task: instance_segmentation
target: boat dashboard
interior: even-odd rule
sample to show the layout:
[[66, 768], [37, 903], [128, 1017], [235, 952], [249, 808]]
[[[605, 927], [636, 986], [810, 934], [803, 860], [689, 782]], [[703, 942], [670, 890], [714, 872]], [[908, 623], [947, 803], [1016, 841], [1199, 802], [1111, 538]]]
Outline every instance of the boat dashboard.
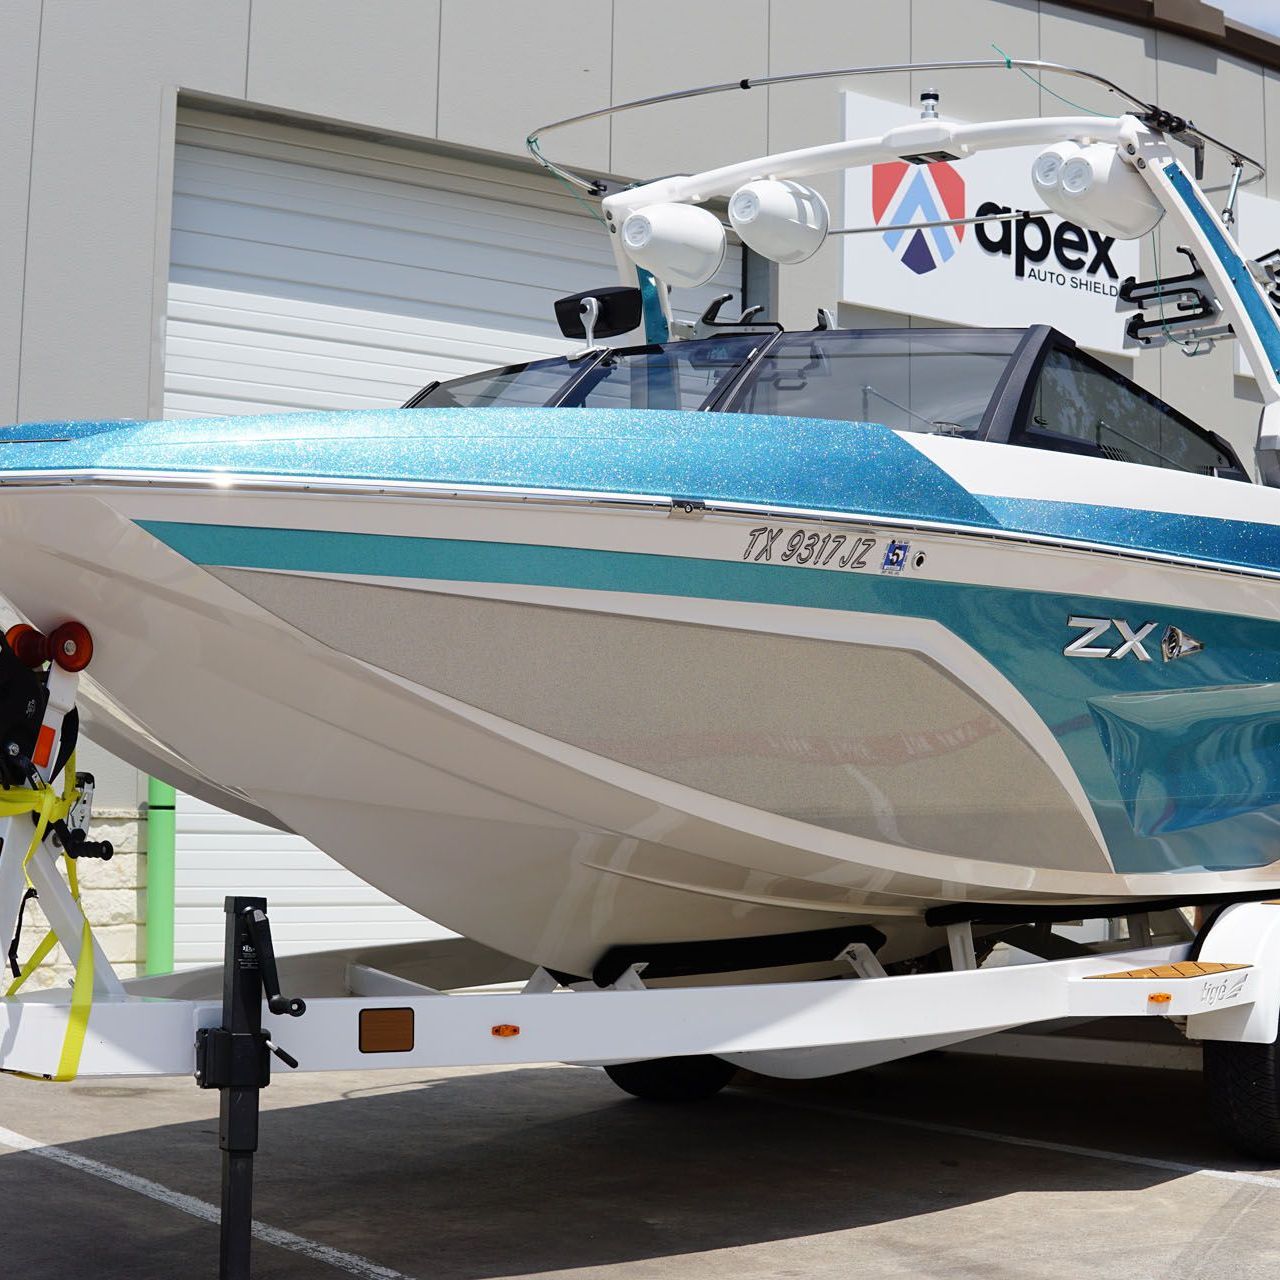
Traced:
[[920, 432], [1089, 456], [1245, 481], [1251, 479], [1231, 445], [1075, 345], [1070, 338], [1048, 325], [1023, 328], [918, 328], [737, 331], [662, 344], [594, 348], [574, 356], [535, 360], [427, 385], [405, 407], [545, 407], [741, 413], [880, 424], [899, 431]]

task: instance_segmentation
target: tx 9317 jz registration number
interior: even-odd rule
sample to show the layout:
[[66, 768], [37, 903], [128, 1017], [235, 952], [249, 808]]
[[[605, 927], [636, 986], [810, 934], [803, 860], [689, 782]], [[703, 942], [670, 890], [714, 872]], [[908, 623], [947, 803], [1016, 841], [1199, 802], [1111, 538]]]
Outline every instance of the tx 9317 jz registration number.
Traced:
[[759, 526], [749, 531], [742, 559], [751, 562], [779, 562], [818, 567], [830, 567], [845, 570], [859, 570], [871, 568], [874, 562], [872, 556], [877, 544], [876, 538], [850, 537], [842, 533], [824, 533], [802, 530], [789, 530], [784, 527]]

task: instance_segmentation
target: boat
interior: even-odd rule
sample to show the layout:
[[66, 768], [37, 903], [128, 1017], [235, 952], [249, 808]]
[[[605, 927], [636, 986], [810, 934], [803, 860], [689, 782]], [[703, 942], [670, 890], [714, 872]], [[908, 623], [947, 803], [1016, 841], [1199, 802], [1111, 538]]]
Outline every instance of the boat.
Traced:
[[[624, 282], [564, 300], [562, 324], [586, 349], [426, 387], [404, 409], [150, 423], [44, 423], [5, 428], [0, 463], [0, 592], [41, 633], [76, 619], [94, 638], [78, 701], [83, 730], [99, 744], [206, 801], [306, 837], [371, 884], [468, 938], [568, 978], [592, 974], [611, 953], [641, 958], [722, 945], [735, 959], [763, 941], [775, 965], [812, 958], [805, 939], [870, 928], [885, 961], [908, 961], [938, 948], [937, 910], [1116, 907], [1280, 892], [1280, 502], [1276, 447], [1280, 349], [1271, 263], [1248, 262], [1174, 147], [1221, 145], [1152, 103], [1116, 115], [955, 124], [938, 116], [935, 94], [920, 120], [875, 138], [816, 147], [619, 190], [598, 185]], [[743, 239], [786, 263], [831, 230], [804, 176], [889, 159], [927, 165], [1028, 143], [1042, 147], [1034, 178], [1049, 207], [1130, 239], [1167, 218], [1193, 255], [1190, 278], [1127, 284], [1136, 342], [1238, 342], [1262, 390], [1257, 484], [1230, 444], [1119, 375], [1054, 328], [841, 330], [785, 331], [755, 315], [682, 327], [671, 320], [667, 285], [694, 282], [725, 243], [718, 198]], [[1229, 147], [1237, 186], [1252, 160]]]

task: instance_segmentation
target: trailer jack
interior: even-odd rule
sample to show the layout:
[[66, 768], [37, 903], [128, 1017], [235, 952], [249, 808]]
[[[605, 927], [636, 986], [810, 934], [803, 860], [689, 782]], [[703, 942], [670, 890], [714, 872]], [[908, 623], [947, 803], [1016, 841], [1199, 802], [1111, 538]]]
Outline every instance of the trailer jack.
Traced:
[[252, 1231], [253, 1162], [258, 1143], [260, 1093], [270, 1082], [272, 1053], [292, 1069], [298, 1066], [297, 1060], [272, 1042], [262, 1027], [263, 999], [272, 1013], [299, 1017], [307, 1010], [304, 1000], [282, 996], [264, 897], [226, 897], [226, 926], [223, 975], [222, 1026], [197, 1030], [195, 1079], [200, 1088], [220, 1090], [219, 1144], [222, 1154], [219, 1280], [249, 1280]]

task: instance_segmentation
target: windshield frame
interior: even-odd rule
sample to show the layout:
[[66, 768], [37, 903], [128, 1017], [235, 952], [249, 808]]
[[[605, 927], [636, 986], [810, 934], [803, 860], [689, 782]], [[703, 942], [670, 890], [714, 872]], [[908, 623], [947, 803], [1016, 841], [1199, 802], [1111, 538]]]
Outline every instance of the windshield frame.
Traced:
[[[1174, 419], [1183, 427], [1234, 463], [1224, 474], [1224, 478], [1252, 482], [1248, 468], [1231, 442], [1193, 419], [1157, 395], [1079, 346], [1072, 338], [1051, 326], [1037, 325], [1028, 329], [1026, 339], [1015, 352], [992, 397], [979, 439], [1001, 444], [1013, 444], [1015, 435], [1029, 416], [1045, 363], [1054, 351], [1068, 353], [1108, 379], [1122, 384], [1126, 389]], [[1095, 457], [1096, 453], [1083, 444], [1077, 447], [1065, 436], [1055, 451]]]

